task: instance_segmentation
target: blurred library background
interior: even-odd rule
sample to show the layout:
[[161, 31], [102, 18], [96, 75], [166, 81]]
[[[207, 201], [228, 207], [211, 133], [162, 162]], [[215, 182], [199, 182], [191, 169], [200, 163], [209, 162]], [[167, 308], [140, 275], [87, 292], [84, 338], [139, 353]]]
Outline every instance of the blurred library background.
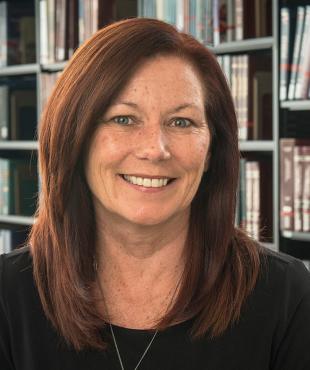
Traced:
[[32, 0], [16, 1], [0, 1], [0, 253], [6, 253], [22, 245], [26, 238], [34, 219], [40, 180], [37, 164], [37, 128], [42, 111], [57, 79], [77, 47], [99, 29], [113, 21], [137, 16], [161, 19], [194, 36], [215, 54], [231, 89], [239, 123], [240, 171], [236, 224], [241, 226], [254, 238], [273, 250], [284, 252], [300, 258], [310, 269], [310, 0]]

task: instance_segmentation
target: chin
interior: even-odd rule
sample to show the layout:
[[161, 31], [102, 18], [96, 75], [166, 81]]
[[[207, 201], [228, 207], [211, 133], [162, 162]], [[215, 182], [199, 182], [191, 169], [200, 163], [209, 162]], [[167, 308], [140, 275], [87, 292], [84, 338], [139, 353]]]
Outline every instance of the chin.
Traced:
[[135, 224], [138, 226], [154, 226], [162, 224], [169, 220], [169, 217], [166, 215], [158, 215], [160, 214], [154, 215], [155, 214], [150, 215], [143, 213], [143, 214], [128, 216], [127, 220], [133, 224]]

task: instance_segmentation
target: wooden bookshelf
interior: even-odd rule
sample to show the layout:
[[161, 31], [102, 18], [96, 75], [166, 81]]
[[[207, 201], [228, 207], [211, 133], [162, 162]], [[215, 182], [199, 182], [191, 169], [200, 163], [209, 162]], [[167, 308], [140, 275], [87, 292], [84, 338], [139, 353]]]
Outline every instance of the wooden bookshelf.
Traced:
[[[305, 55], [310, 44], [309, 31], [306, 31], [307, 18], [310, 23], [310, 0], [283, 0], [279, 2], [278, 23], [280, 32], [279, 39], [279, 83], [280, 89], [279, 120], [279, 141], [283, 147], [280, 157], [280, 162], [283, 162], [283, 177], [279, 172], [280, 186], [280, 211], [281, 215], [280, 230], [280, 249], [299, 258], [310, 260], [310, 250], [309, 246], [310, 236], [306, 214], [308, 209], [306, 204], [307, 198], [305, 190], [307, 186], [305, 179], [310, 164], [305, 153], [310, 152], [310, 85], [306, 91], [305, 86], [307, 78], [304, 74]], [[285, 154], [284, 150], [289, 149], [289, 141], [283, 139], [297, 139], [293, 147], [292, 166], [294, 171], [291, 179], [287, 177], [290, 160], [289, 154]], [[289, 219], [285, 212], [285, 206], [290, 207], [290, 202], [292, 206], [291, 227], [288, 227]], [[286, 60], [289, 67], [286, 72], [282, 67]], [[293, 193], [293, 201], [289, 197], [289, 193]], [[289, 27], [287, 27], [287, 17], [289, 21]]]

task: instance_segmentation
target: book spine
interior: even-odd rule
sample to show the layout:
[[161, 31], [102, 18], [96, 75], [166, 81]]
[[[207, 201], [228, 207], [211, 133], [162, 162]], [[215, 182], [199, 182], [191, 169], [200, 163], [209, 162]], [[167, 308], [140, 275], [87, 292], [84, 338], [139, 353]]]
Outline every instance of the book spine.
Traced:
[[164, 20], [165, 19], [164, 10], [164, 1], [162, 0], [156, 0], [156, 18], [160, 20]]
[[213, 43], [213, 24], [212, 9], [213, 3], [212, 5], [212, 0], [208, 0], [205, 4], [205, 44], [208, 45], [212, 45]]
[[40, 57], [40, 62], [43, 64], [47, 64], [49, 61], [49, 39], [48, 35], [49, 33], [48, 28], [47, 7], [47, 0], [41, 0], [39, 4], [40, 4]]
[[220, 27], [219, 8], [219, 0], [213, 0], [213, 42], [214, 46], [216, 46], [220, 44]]
[[260, 235], [260, 189], [260, 166], [258, 161], [254, 161], [253, 163], [252, 161], [252, 190], [253, 188], [252, 195], [252, 211], [253, 231], [253, 238], [259, 241]]
[[251, 161], [247, 161], [246, 164], [246, 230], [249, 235], [253, 236], [253, 162]]
[[309, 32], [305, 35], [306, 39], [307, 39], [305, 55], [303, 62], [303, 65], [300, 66], [303, 74], [303, 79], [301, 80], [300, 89], [300, 98], [303, 99], [307, 99], [308, 97], [308, 92], [310, 80], [310, 36], [309, 34], [310, 30], [310, 26], [309, 28]]
[[8, 104], [9, 98], [9, 87], [5, 85], [0, 86], [0, 139], [8, 140], [9, 136], [9, 102]]
[[293, 155], [293, 151], [295, 143], [295, 139], [281, 139], [280, 142], [280, 227], [282, 231], [294, 231], [294, 203], [293, 194], [294, 190]]
[[304, 164], [303, 169], [304, 167], [303, 180], [303, 190], [302, 211], [302, 218], [303, 232], [310, 232], [310, 145], [308, 146], [303, 146], [303, 156]]
[[235, 1], [233, 0], [228, 0], [227, 3], [227, 41], [230, 42], [234, 40], [235, 40]]
[[183, 2], [184, 24], [184, 32], [187, 33], [189, 32], [189, 13], [190, 3], [189, 5], [190, 0], [184, 0]]
[[79, 38], [78, 36], [79, 41], [79, 45], [80, 45], [84, 42], [85, 38], [85, 26], [84, 11], [85, 13], [84, 4], [84, 0], [78, 0], [78, 20]]
[[196, 0], [196, 6], [195, 8], [196, 12], [195, 16], [196, 20], [195, 25], [195, 34], [197, 39], [202, 42], [205, 40], [205, 24], [203, 20], [205, 12], [204, 9], [204, 1], [202, 0]]
[[0, 67], [6, 66], [8, 63], [8, 42], [7, 21], [7, 2], [1, 1], [0, 4]]
[[289, 42], [290, 14], [288, 8], [281, 8], [281, 30], [280, 53], [280, 88], [279, 97], [281, 101], [286, 100], [287, 98], [287, 89], [289, 62]]
[[288, 98], [289, 100], [293, 100], [295, 95], [295, 89], [296, 85], [297, 73], [299, 67], [299, 63], [302, 37], [304, 26], [305, 8], [300, 6], [297, 10], [297, 22], [295, 38], [293, 56], [293, 60], [291, 68], [291, 74], [288, 93]]
[[310, 6], [306, 6], [305, 15], [304, 27], [304, 31], [302, 36], [299, 65], [297, 73], [296, 84], [295, 95], [295, 99], [302, 99], [303, 97], [303, 90], [305, 74], [308, 67], [307, 66], [306, 58], [308, 58], [308, 52], [310, 41], [309, 43], [310, 21]]
[[176, 28], [181, 31], [184, 31], [184, 9], [183, 0], [176, 0]]
[[294, 188], [293, 192], [294, 196], [293, 195], [294, 205], [294, 231], [298, 232], [302, 232], [302, 200], [303, 188], [302, 190], [303, 182], [302, 176], [303, 174], [303, 163], [302, 150], [302, 146], [295, 146], [293, 150], [294, 162]]
[[235, 0], [235, 39], [238, 40], [243, 40], [244, 36], [243, 16], [243, 0]]
[[195, 37], [196, 37], [196, 1], [194, 0], [190, 0], [189, 5], [189, 33]]
[[246, 159], [241, 157], [240, 162], [240, 177], [239, 184], [240, 182], [239, 189], [239, 224], [242, 229], [246, 230]]

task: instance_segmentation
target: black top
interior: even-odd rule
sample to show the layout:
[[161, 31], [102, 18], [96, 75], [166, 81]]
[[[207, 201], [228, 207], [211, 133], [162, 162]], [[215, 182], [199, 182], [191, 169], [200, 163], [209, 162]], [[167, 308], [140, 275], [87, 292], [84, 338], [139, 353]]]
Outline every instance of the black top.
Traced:
[[[240, 321], [225, 332], [221, 337], [211, 340], [206, 338], [192, 342], [188, 334], [192, 320], [171, 327], [157, 335], [147, 354], [139, 366], [139, 370], [197, 369], [222, 370], [310, 370], [310, 275], [302, 262], [289, 256], [268, 251], [266, 269], [262, 272], [255, 288], [244, 307]], [[86, 350], [78, 353], [71, 349], [60, 345], [61, 341], [44, 314], [32, 276], [32, 264], [29, 249], [25, 247], [0, 257], [0, 369], [5, 370], [115, 370], [121, 369], [112, 343], [108, 352]], [[124, 364], [126, 370], [134, 369], [152, 336], [152, 331], [128, 329], [114, 326], [114, 330]]]

